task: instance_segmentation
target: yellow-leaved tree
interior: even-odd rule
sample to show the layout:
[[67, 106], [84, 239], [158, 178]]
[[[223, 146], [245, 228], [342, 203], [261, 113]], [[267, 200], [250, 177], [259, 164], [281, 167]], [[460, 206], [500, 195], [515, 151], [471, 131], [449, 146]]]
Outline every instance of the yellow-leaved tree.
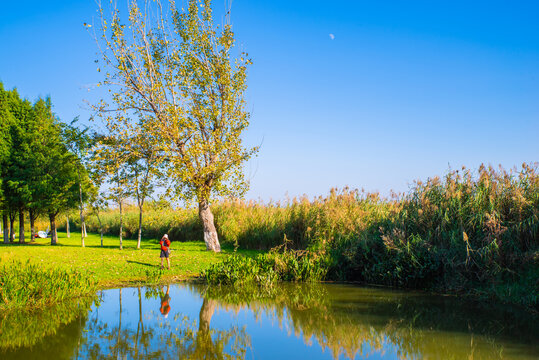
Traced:
[[189, 0], [186, 8], [178, 9], [172, 0], [165, 4], [159, 0], [147, 1], [139, 5], [136, 0], [129, 0], [128, 5], [129, 16], [123, 20], [114, 2], [110, 2], [110, 12], [99, 5], [100, 21], [95, 34], [102, 56], [104, 79], [100, 84], [109, 88], [111, 94], [110, 101], [101, 100], [95, 107], [110, 126], [119, 119], [132, 119], [145, 135], [140, 137], [142, 141], [137, 147], [145, 146], [144, 138], [160, 158], [161, 172], [171, 191], [181, 199], [197, 201], [207, 250], [220, 251], [220, 246], [210, 206], [212, 200], [221, 197], [242, 196], [249, 186], [243, 175], [243, 164], [258, 151], [257, 147], [249, 148], [243, 147], [241, 134], [249, 126], [249, 114], [245, 109], [245, 99], [247, 66], [252, 63], [245, 52], [233, 52], [235, 41], [230, 21], [230, 9], [225, 9], [223, 25], [214, 25], [211, 0]]

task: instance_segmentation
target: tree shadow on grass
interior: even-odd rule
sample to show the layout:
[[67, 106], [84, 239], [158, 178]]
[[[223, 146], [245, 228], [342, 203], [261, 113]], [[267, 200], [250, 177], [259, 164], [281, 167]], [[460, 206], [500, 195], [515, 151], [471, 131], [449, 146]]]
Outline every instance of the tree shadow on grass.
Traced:
[[146, 263], [137, 261], [129, 260], [127, 260], [127, 264], [128, 263], [138, 264], [150, 267], [157, 267], [160, 265], [156, 264]]
[[16, 242], [10, 243], [6, 243], [0, 242], [0, 247], [17, 246], [43, 246], [50, 245], [50, 243], [48, 244], [34, 242], [26, 241], [23, 243]]
[[[113, 249], [119, 249], [119, 245], [102, 245], [104, 246], [98, 245], [85, 245], [85, 248], [94, 248]], [[65, 247], [70, 247], [81, 248], [81, 245], [79, 244], [63, 244], [59, 242], [55, 245], [52, 246]], [[124, 247], [124, 249], [129, 249], [131, 248]]]

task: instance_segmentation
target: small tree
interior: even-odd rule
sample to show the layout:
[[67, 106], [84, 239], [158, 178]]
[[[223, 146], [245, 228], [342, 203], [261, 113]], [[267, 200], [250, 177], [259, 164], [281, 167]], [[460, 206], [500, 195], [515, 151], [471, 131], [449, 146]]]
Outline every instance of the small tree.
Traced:
[[87, 127], [78, 128], [77, 123], [79, 119], [75, 118], [70, 124], [62, 124], [62, 136], [64, 141], [70, 152], [78, 158], [77, 174], [79, 193], [79, 210], [81, 226], [81, 247], [85, 246], [84, 240], [86, 236], [85, 229], [84, 206], [83, 191], [83, 187], [91, 185], [87, 181], [86, 170], [90, 160], [89, 153], [93, 145], [94, 137], [89, 133], [90, 129]]
[[[160, 154], [160, 148], [154, 137], [151, 137], [149, 132], [144, 131], [147, 123], [152, 123], [146, 118], [142, 118], [136, 123], [132, 123], [131, 119], [125, 116], [121, 113], [117, 113], [114, 117], [106, 116], [106, 126], [108, 133], [102, 144], [106, 147], [113, 143], [113, 148], [102, 152], [105, 158], [109, 159], [104, 162], [111, 164], [117, 163], [112, 167], [121, 167], [123, 172], [121, 176], [126, 177], [128, 181], [122, 181], [127, 188], [124, 195], [130, 194], [134, 196], [139, 210], [139, 216], [137, 249], [140, 249], [142, 233], [143, 210], [146, 199], [153, 193], [154, 187], [154, 181], [158, 172], [159, 167], [162, 161]], [[115, 193], [119, 195], [120, 189], [116, 188]], [[116, 183], [118, 183], [118, 174], [116, 174]]]
[[[157, 144], [150, 139], [147, 139], [144, 132], [138, 131], [127, 143], [129, 146], [128, 153], [127, 168], [129, 173], [131, 192], [135, 197], [139, 211], [139, 218], [137, 244], [137, 249], [140, 249], [142, 234], [143, 210], [146, 199], [153, 193], [154, 187], [153, 180], [156, 175], [161, 160], [158, 154]], [[139, 129], [144, 127], [142, 125]]]
[[111, 200], [117, 203], [119, 209], [120, 221], [119, 238], [120, 244], [120, 249], [123, 249], [123, 204], [130, 194], [129, 177], [129, 173], [127, 167], [127, 163], [128, 155], [125, 150], [126, 148], [125, 142], [111, 135], [104, 136], [100, 135], [94, 151], [95, 156], [93, 165], [94, 169], [98, 168], [100, 173], [95, 175], [100, 177], [100, 181], [105, 181], [109, 184], [108, 189], [108, 195], [105, 199]]
[[94, 146], [91, 150], [91, 160], [89, 164], [89, 176], [91, 185], [89, 195], [89, 202], [92, 213], [96, 215], [99, 225], [101, 247], [103, 247], [103, 228], [100, 215], [102, 210], [108, 206], [105, 192], [101, 189], [107, 175], [106, 169], [103, 169], [100, 165], [101, 163], [96, 153], [97, 146], [99, 143], [98, 138], [94, 133]]
[[[176, 195], [187, 200], [196, 199], [204, 231], [204, 238], [208, 250], [220, 251], [220, 246], [210, 207], [211, 199], [217, 196], [242, 196], [248, 185], [243, 176], [241, 165], [259, 149], [245, 149], [242, 145], [241, 133], [249, 126], [249, 115], [245, 110], [246, 71], [250, 61], [244, 52], [232, 57], [231, 51], [234, 46], [234, 36], [227, 11], [225, 24], [220, 28], [213, 23], [211, 0], [189, 0], [187, 10], [178, 11], [174, 6], [174, 2], [170, 0], [168, 16], [159, 0], [153, 8], [148, 1], [142, 11], [134, 0], [129, 3], [129, 18], [127, 27], [121, 23], [118, 10], [114, 8], [109, 19], [100, 7], [101, 20], [100, 47], [107, 70], [103, 84], [112, 88], [113, 108], [103, 101], [96, 107], [100, 114], [106, 114], [112, 110], [130, 114], [139, 118], [146, 118], [144, 132], [149, 139], [157, 139], [168, 162], [167, 174]], [[105, 115], [109, 122], [118, 118]]]
[[107, 202], [106, 198], [103, 193], [98, 190], [91, 195], [90, 200], [90, 204], [92, 213], [96, 215], [98, 221], [100, 234], [100, 244], [103, 248], [103, 228], [101, 219], [100, 215], [102, 210], [107, 207]]

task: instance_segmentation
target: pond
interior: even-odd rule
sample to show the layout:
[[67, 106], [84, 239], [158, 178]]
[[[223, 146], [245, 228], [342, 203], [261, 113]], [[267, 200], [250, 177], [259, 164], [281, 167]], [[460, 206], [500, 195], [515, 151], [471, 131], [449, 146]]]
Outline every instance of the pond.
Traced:
[[250, 288], [208, 287], [201, 284], [184, 283], [167, 286], [113, 289], [98, 292], [96, 299], [79, 299], [28, 315], [24, 313], [0, 314], [0, 359], [100, 359], [104, 358], [141, 359], [290, 359], [408, 359], [539, 359], [539, 324], [537, 316], [514, 309], [501, 308], [475, 302], [465, 302], [456, 298], [339, 284], [283, 284], [271, 289]]

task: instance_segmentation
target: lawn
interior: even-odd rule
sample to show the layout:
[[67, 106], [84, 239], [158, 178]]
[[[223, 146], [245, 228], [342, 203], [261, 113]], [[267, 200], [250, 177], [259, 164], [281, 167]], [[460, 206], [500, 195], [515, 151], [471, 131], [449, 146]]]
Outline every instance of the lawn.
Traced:
[[58, 233], [58, 245], [50, 246], [50, 239], [37, 239], [35, 243], [17, 244], [0, 244], [0, 264], [4, 264], [11, 260], [28, 261], [52, 267], [74, 269], [95, 278], [98, 282], [100, 288], [114, 287], [138, 283], [145, 283], [159, 281], [177, 281], [196, 278], [208, 266], [223, 259], [233, 253], [233, 249], [224, 248], [221, 253], [214, 253], [206, 251], [204, 242], [172, 242], [171, 249], [171, 270], [160, 271], [160, 248], [157, 239], [146, 239], [142, 241], [141, 249], [136, 249], [136, 240], [123, 240], [123, 250], [119, 249], [119, 237], [104, 236], [104, 247], [100, 247], [100, 239], [98, 234], [89, 234], [85, 241], [86, 246], [82, 249], [80, 234], [72, 232], [70, 238], [66, 238], [66, 233]]

